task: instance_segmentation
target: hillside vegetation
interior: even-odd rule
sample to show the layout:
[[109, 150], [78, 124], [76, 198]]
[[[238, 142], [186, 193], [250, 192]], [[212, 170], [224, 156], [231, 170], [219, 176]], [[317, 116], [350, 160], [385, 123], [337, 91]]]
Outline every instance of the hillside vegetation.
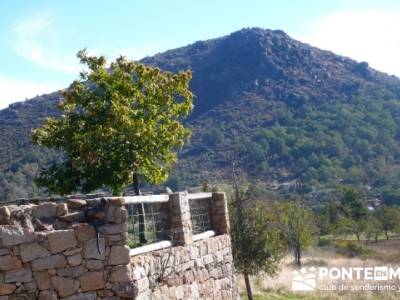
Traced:
[[[228, 170], [232, 154], [241, 159], [241, 163], [248, 176], [261, 182], [267, 187], [273, 183], [290, 183], [291, 188], [313, 199], [324, 199], [330, 187], [340, 184], [349, 184], [367, 187], [371, 195], [376, 195], [391, 203], [400, 203], [400, 143], [400, 80], [370, 68], [366, 62], [359, 62], [324, 51], [292, 39], [283, 32], [254, 28], [244, 29], [221, 38], [196, 43], [143, 59], [141, 62], [172, 71], [190, 69], [194, 72], [191, 88], [195, 95], [195, 110], [188, 122], [193, 134], [190, 142], [180, 154], [180, 159], [168, 183], [173, 189], [202, 184], [205, 180], [211, 183], [222, 181]], [[45, 116], [56, 114], [56, 104], [59, 100], [59, 93], [53, 93], [15, 104], [0, 112], [0, 196], [2, 200], [36, 195], [39, 191], [34, 188], [33, 178], [39, 168], [44, 167], [47, 162], [59, 158], [61, 154], [33, 147], [30, 142], [30, 129], [40, 126]]]

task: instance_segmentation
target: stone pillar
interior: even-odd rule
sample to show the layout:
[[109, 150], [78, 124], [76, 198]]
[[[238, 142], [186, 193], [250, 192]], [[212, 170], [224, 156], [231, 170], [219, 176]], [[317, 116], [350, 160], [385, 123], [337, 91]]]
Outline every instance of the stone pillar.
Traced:
[[169, 201], [170, 231], [172, 242], [176, 245], [185, 245], [193, 243], [192, 236], [192, 226], [191, 222], [189, 201], [187, 192], [179, 192], [179, 193], [170, 194]]
[[217, 234], [225, 234], [229, 233], [229, 214], [226, 196], [224, 192], [215, 192], [212, 194], [211, 207], [211, 220], [213, 228]]

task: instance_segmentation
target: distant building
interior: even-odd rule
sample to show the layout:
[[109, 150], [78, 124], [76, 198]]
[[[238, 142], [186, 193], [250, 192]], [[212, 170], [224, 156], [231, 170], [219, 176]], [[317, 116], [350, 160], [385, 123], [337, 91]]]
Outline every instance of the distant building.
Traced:
[[382, 201], [380, 199], [376, 198], [370, 198], [372, 199], [368, 199], [367, 202], [368, 210], [373, 211], [377, 209], [382, 203]]

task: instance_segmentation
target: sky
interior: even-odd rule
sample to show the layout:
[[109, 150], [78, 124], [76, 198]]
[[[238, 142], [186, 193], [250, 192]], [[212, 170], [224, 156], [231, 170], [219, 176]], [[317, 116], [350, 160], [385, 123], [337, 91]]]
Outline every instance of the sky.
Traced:
[[0, 1], [0, 109], [7, 107], [11, 103], [58, 90], [66, 87], [76, 78], [81, 70], [76, 54], [80, 49], [87, 48], [91, 54], [103, 54], [111, 60], [122, 54], [135, 60], [200, 40], [220, 37], [245, 27], [258, 27], [283, 30], [294, 38], [318, 47], [361, 61], [367, 61], [372, 67], [396, 76], [400, 76], [400, 0], [264, 0], [129, 0], [109, 1], [103, 0], [69, 0], [49, 1], [41, 0], [31, 1], [27, 0], [11, 1]]

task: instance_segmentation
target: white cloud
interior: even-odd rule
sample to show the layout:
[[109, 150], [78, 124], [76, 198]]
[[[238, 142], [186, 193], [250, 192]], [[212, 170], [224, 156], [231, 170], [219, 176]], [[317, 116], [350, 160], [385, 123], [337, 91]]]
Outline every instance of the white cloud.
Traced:
[[350, 57], [359, 61], [366, 61], [374, 68], [395, 75], [400, 76], [400, 61], [399, 57], [400, 49], [400, 36], [399, 32], [400, 24], [400, 12], [380, 11], [341, 11], [322, 17], [313, 23], [311, 33], [304, 36], [296, 35], [297, 38], [320, 48], [330, 50], [338, 54]]
[[[65, 53], [57, 46], [57, 41], [65, 42], [66, 37], [60, 35], [53, 18], [52, 14], [46, 13], [42, 13], [20, 22], [13, 28], [13, 32], [15, 40], [15, 48], [18, 55], [34, 63], [42, 68], [69, 73], [77, 74], [83, 68], [73, 52]], [[148, 55], [152, 55], [162, 50], [167, 50], [169, 45], [165, 44], [161, 46], [153, 43], [146, 43], [146, 44], [115, 50], [111, 47], [98, 45], [94, 47], [89, 47], [88, 52], [93, 55], [98, 55], [105, 54], [110, 61], [121, 55], [124, 55], [132, 59], [138, 60]]]
[[27, 98], [31, 98], [43, 94], [53, 92], [64, 87], [58, 86], [54, 84], [45, 84], [34, 82], [18, 80], [11, 79], [4, 76], [0, 75], [0, 110], [8, 106], [8, 105], [17, 101], [22, 101]]
[[45, 13], [47, 14], [40, 14], [19, 23], [14, 27], [13, 32], [15, 36], [15, 47], [18, 54], [19, 55], [43, 68], [60, 71], [67, 73], [78, 73], [81, 69], [75, 55], [70, 53], [66, 54], [61, 54], [50, 46], [48, 45], [57, 39], [57, 35], [54, 30], [53, 18], [51, 14]]

